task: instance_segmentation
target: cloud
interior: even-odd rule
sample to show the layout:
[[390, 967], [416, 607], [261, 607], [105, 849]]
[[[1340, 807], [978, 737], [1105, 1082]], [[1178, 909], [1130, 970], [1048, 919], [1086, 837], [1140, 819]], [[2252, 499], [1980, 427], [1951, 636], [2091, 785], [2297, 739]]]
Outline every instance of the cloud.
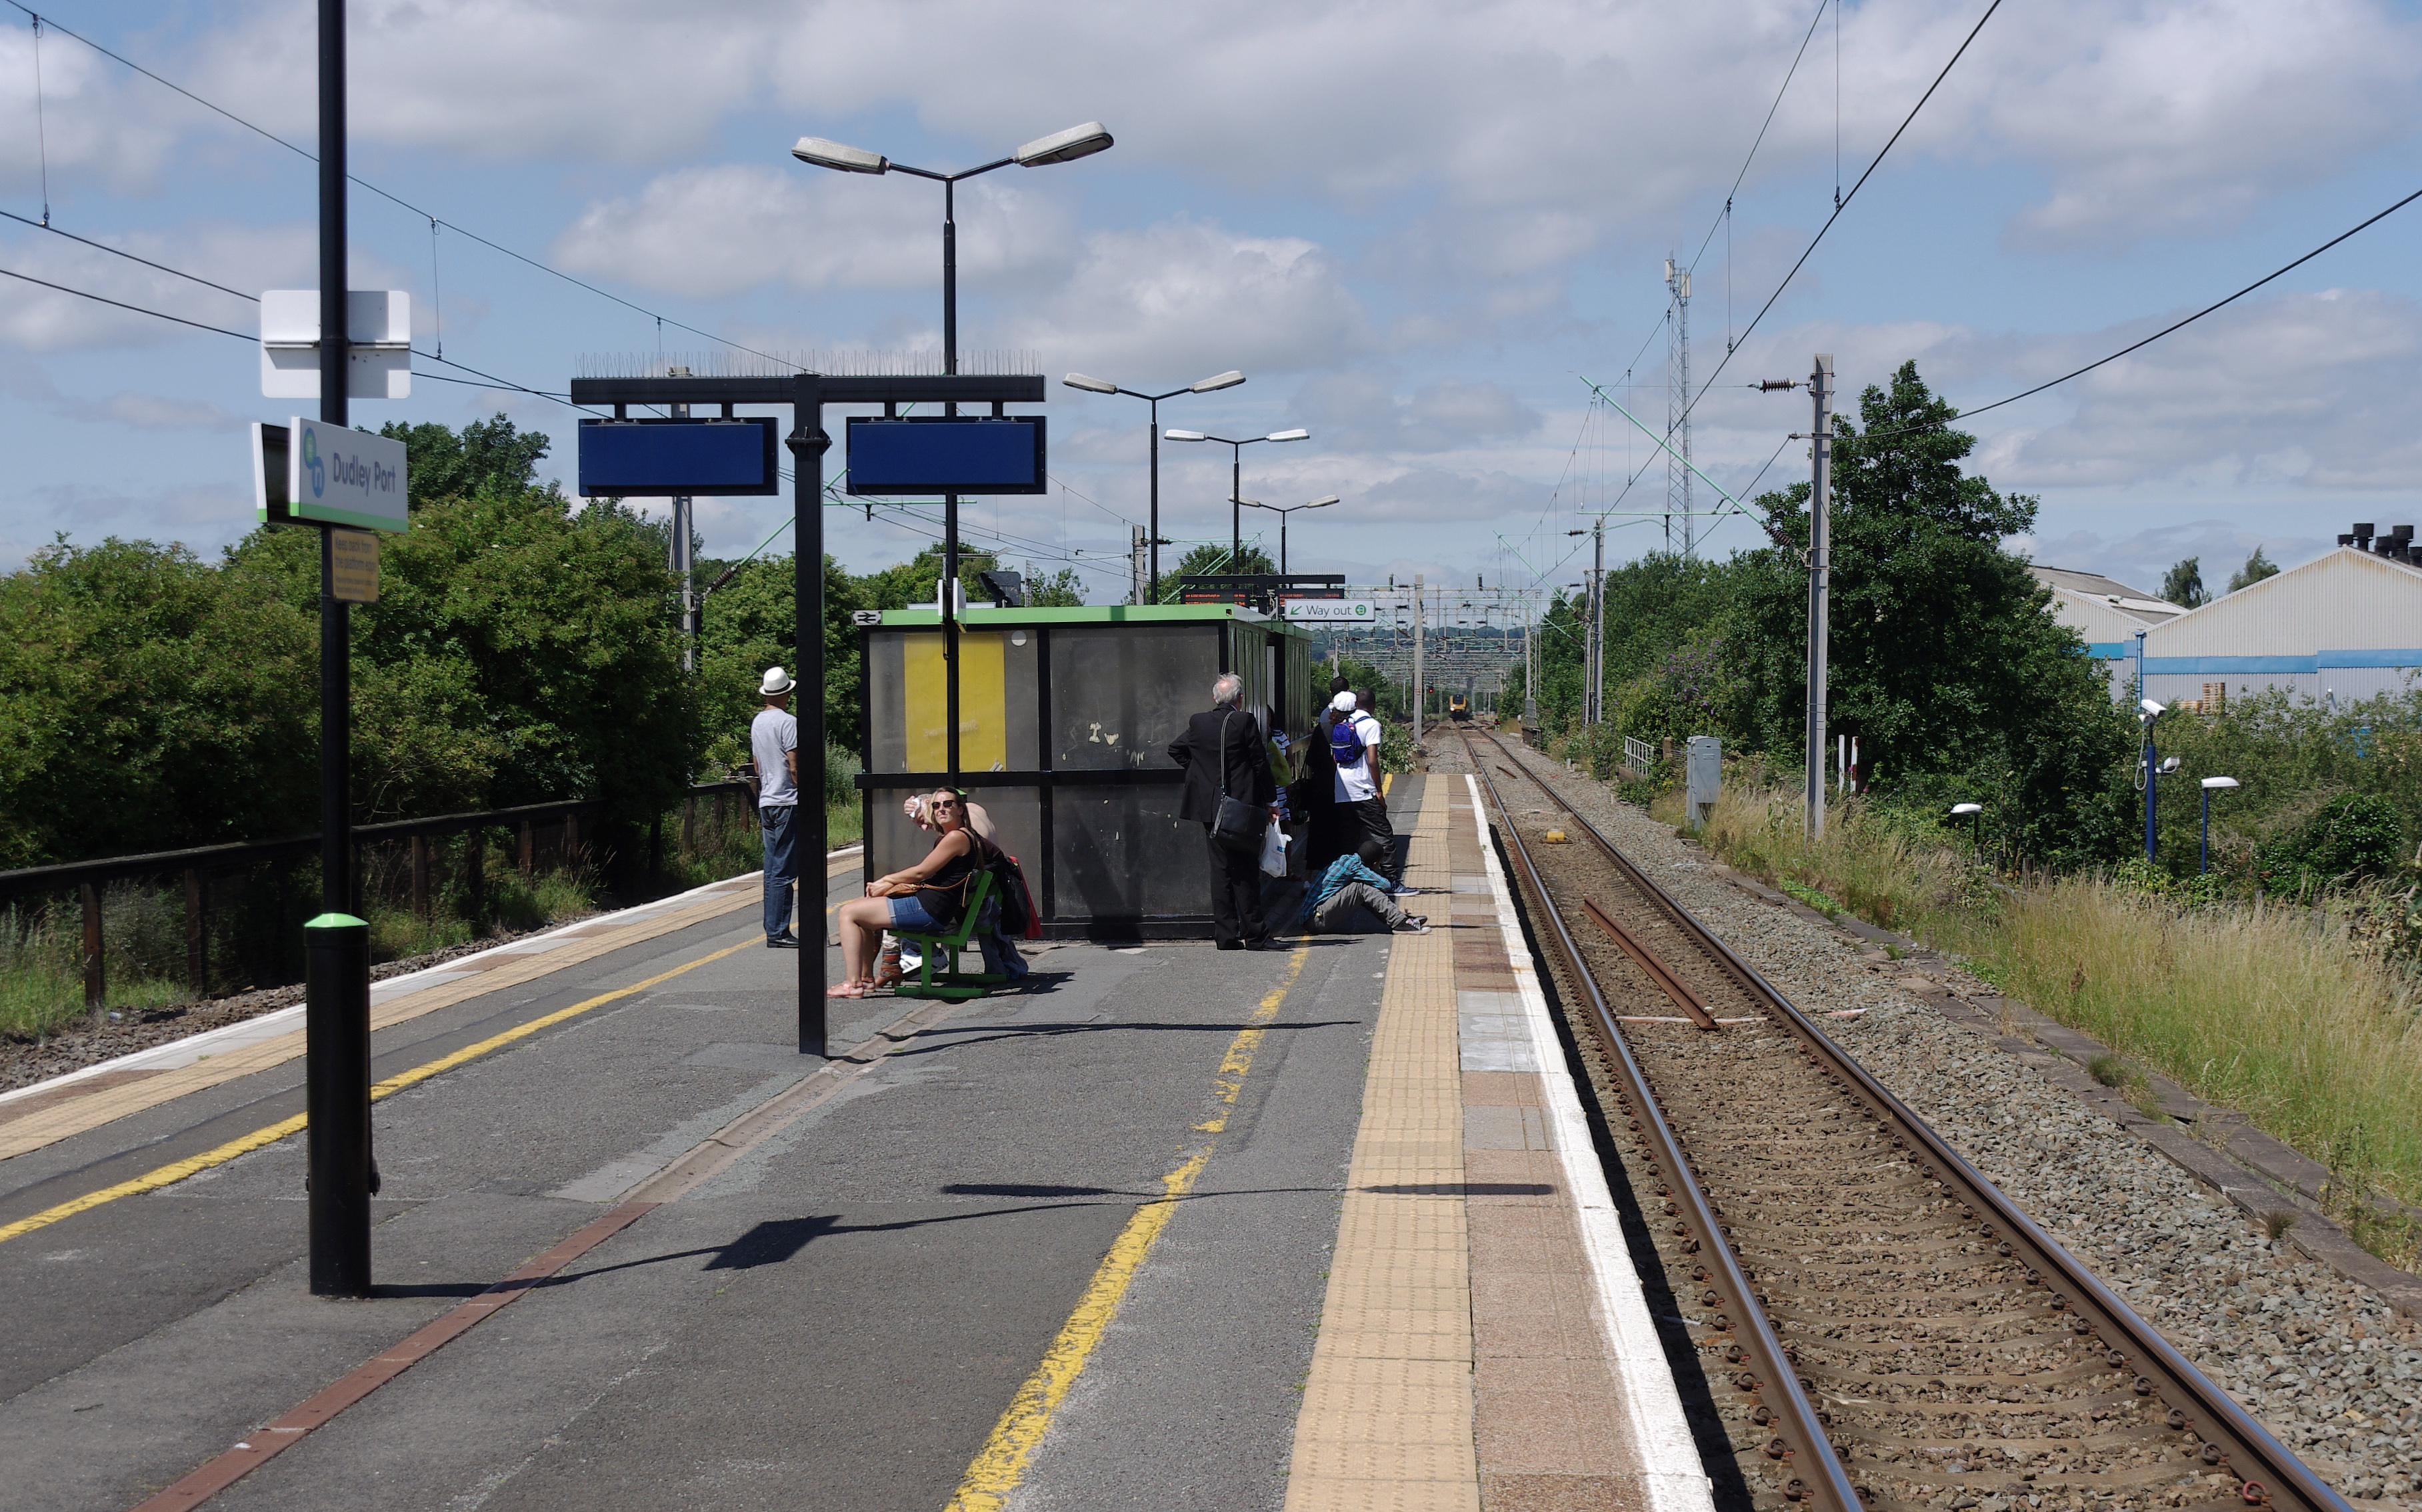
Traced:
[[1454, 450], [1484, 441], [1518, 439], [1539, 430], [1542, 417], [1506, 387], [1492, 382], [1463, 383], [1448, 379], [1434, 380], [1408, 395], [1398, 395], [1380, 374], [1360, 370], [1317, 374], [1298, 388], [1292, 408], [1328, 449], [1426, 452]]
[[[573, 274], [622, 280], [659, 292], [717, 298], [779, 283], [803, 291], [835, 289], [937, 289], [940, 280], [939, 191], [913, 178], [874, 181], [799, 165], [724, 165], [678, 170], [653, 180], [637, 195], [590, 204], [555, 244], [551, 256]], [[1059, 197], [978, 180], [959, 191], [957, 259], [963, 289], [979, 280], [989, 289], [1046, 267], [1064, 268], [1075, 233], [1067, 206]]]
[[1307, 239], [1235, 235], [1211, 223], [1180, 219], [1136, 230], [1093, 232], [1063, 287], [999, 321], [998, 345], [1040, 352], [1050, 368], [1073, 368], [1115, 378], [1124, 373], [1165, 373], [1234, 367], [1257, 375], [1307, 370], [1349, 359], [1371, 344], [1368, 318], [1327, 252]]

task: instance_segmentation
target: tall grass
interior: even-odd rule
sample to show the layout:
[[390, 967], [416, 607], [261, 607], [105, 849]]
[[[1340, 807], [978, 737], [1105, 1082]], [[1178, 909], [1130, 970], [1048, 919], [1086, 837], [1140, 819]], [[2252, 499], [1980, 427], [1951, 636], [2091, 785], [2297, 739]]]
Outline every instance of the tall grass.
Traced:
[[[2422, 1230], [2389, 1214], [2379, 1194], [2422, 1205], [2422, 998], [2412, 976], [2351, 933], [2345, 912], [2273, 904], [2194, 905], [2141, 891], [2102, 876], [1997, 879], [1963, 852], [1854, 798], [1829, 811], [1826, 839], [1812, 843], [1802, 832], [1798, 794], [1770, 788], [1729, 787], [1696, 837], [1730, 864], [1960, 955], [2039, 1012], [2139, 1059], [2201, 1096], [2242, 1111], [2260, 1128], [2330, 1169], [2330, 1204], [2374, 1253], [2411, 1267], [2422, 1246]], [[1678, 803], [1660, 807], [1659, 817], [1680, 819]]]

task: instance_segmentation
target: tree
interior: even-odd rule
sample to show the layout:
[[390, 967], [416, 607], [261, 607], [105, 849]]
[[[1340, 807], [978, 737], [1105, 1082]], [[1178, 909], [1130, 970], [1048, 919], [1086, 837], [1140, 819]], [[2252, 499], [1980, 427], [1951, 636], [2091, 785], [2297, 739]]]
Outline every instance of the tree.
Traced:
[[[1861, 397], [1858, 418], [1836, 415], [1829, 723], [1832, 732], [1857, 734], [1882, 785], [1928, 801], [1952, 793], [1990, 803], [2022, 850], [2040, 858], [2100, 852], [2117, 832], [2110, 786], [2131, 740], [2080, 638], [2052, 617], [2049, 593], [2001, 541], [2033, 528], [2036, 499], [1995, 492], [1986, 480], [1960, 472], [1975, 440], [1949, 425], [1957, 411], [1934, 396], [1908, 362], [1886, 387], [1869, 386]], [[1771, 529], [1791, 545], [1743, 554], [1734, 638], [1737, 674], [1750, 689], [1744, 717], [1754, 739], [1797, 764], [1803, 727], [1808, 484], [1759, 497]]]
[[1190, 549], [1182, 559], [1174, 570], [1163, 575], [1164, 598], [1174, 599], [1178, 591], [1174, 579], [1187, 575], [1274, 575], [1278, 572], [1274, 562], [1257, 544], [1248, 543], [1233, 558], [1228, 546], [1216, 543], [1205, 543]]
[[109, 539], [92, 547], [72, 546], [62, 537], [0, 582], [0, 867], [15, 867], [253, 839], [313, 827], [316, 801], [317, 581], [302, 593], [272, 575], [209, 566], [181, 545]]
[[410, 425], [391, 421], [377, 433], [406, 444], [408, 455], [407, 487], [410, 505], [448, 498], [472, 496], [484, 488], [509, 490], [534, 487], [536, 464], [550, 450], [550, 438], [542, 433], [520, 433], [501, 412], [489, 420], [467, 423], [459, 433], [434, 422]]
[[[746, 759], [746, 731], [762, 702], [757, 692], [763, 670], [778, 664], [796, 675], [794, 559], [784, 557], [753, 560], [741, 568], [705, 601], [700, 650], [700, 697], [708, 760], [728, 765]], [[861, 738], [863, 701], [858, 633], [851, 619], [856, 609], [873, 606], [869, 589], [882, 575], [854, 578], [828, 554], [825, 561], [825, 713], [827, 742], [837, 747], [855, 749]]]
[[2281, 570], [2268, 559], [2262, 547], [2257, 544], [2240, 570], [2231, 576], [2227, 591], [2234, 592], [2277, 574]]
[[1025, 603], [1030, 607], [1071, 607], [1083, 606], [1086, 601], [1086, 587], [1074, 568], [1064, 567], [1046, 577], [1034, 571], [1034, 563], [1030, 562], [1028, 577], [1025, 586]]
[[[882, 609], [935, 606], [942, 571], [942, 550], [939, 544], [928, 544], [908, 561], [885, 568], [859, 580], [868, 607]], [[967, 603], [990, 603], [990, 597], [980, 582], [979, 575], [1000, 565], [996, 554], [962, 548], [959, 558], [959, 580]]]
[[2163, 601], [2190, 609], [2201, 606], [2207, 599], [2199, 570], [2199, 558], [2190, 557], [2173, 565], [2165, 575], [2159, 595]]

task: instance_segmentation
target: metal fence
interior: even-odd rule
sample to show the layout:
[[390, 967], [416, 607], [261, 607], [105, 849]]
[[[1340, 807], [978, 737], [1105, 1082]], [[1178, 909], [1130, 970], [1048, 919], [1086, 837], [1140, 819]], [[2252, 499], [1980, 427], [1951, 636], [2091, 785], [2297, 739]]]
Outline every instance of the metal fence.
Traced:
[[[0, 872], [0, 904], [29, 896], [75, 894], [81, 906], [82, 970], [86, 1005], [98, 1009], [105, 1000], [102, 890], [108, 883], [149, 878], [181, 878], [186, 979], [197, 999], [210, 996], [212, 879], [269, 865], [276, 917], [284, 918], [289, 874], [296, 861], [317, 857], [320, 836], [310, 833], [260, 842], [228, 843]], [[582, 799], [355, 827], [357, 874], [370, 871], [372, 853], [401, 846], [410, 908], [420, 918], [430, 917], [432, 894], [443, 888], [433, 842], [447, 836], [505, 830], [511, 834], [514, 864], [527, 879], [540, 867], [543, 845], [558, 867], [584, 855], [581, 827], [603, 813], [603, 802]], [[747, 783], [731, 781], [692, 786], [682, 804], [681, 854], [692, 854], [700, 835], [703, 799], [714, 844], [719, 848], [728, 830], [727, 809], [747, 812]], [[486, 882], [483, 845], [473, 845], [464, 858], [462, 879], [473, 917], [483, 911]], [[660, 873], [661, 817], [649, 836], [651, 875]]]

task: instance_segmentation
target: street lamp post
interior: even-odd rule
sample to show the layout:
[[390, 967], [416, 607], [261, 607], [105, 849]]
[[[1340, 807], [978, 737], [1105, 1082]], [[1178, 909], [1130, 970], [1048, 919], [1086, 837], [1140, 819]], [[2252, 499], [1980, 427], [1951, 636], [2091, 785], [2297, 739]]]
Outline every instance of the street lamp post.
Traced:
[[1973, 802], [1962, 802], [1953, 806], [1950, 811], [1952, 817], [1974, 816], [1974, 823], [1972, 827], [1972, 860], [1980, 853], [1981, 842], [1981, 824], [1982, 805]]
[[[956, 182], [1011, 165], [1034, 167], [1073, 161], [1109, 149], [1115, 141], [1102, 124], [1094, 120], [1029, 142], [1007, 157], [954, 173], [943, 173], [892, 162], [880, 154], [817, 137], [801, 137], [791, 151], [804, 163], [843, 172], [881, 175], [894, 170], [942, 183], [945, 190], [945, 219], [943, 225], [943, 340], [945, 375], [958, 372], [954, 195]], [[958, 576], [958, 495], [945, 495], [943, 576], [938, 596], [944, 640], [946, 700], [946, 766], [953, 780], [958, 776], [960, 742], [958, 641], [959, 622], [952, 592]], [[945, 413], [955, 417], [958, 405], [949, 402]]]
[[1282, 554], [1279, 561], [1280, 575], [1283, 578], [1287, 574], [1287, 516], [1294, 512], [1331, 506], [1341, 501], [1338, 496], [1329, 496], [1320, 499], [1298, 506], [1286, 507], [1270, 506], [1256, 500], [1243, 499], [1235, 501], [1246, 507], [1251, 507], [1282, 514]]
[[1164, 433], [1167, 439], [1183, 442], [1211, 442], [1232, 446], [1232, 549], [1230, 563], [1232, 572], [1241, 553], [1241, 446], [1262, 442], [1288, 442], [1310, 439], [1310, 431], [1301, 428], [1248, 438], [1231, 439], [1186, 430], [1172, 429]]
[[2238, 780], [2225, 776], [2217, 776], [2201, 779], [2201, 824], [2199, 848], [2199, 874], [2209, 874], [2209, 824], [2211, 795], [2216, 790], [2235, 789], [2241, 785]]
[[1187, 393], [1206, 393], [1246, 383], [1246, 374], [1234, 370], [1162, 394], [1148, 394], [1125, 388], [1107, 381], [1074, 372], [1065, 375], [1063, 385], [1084, 391], [1105, 394], [1122, 394], [1145, 400], [1151, 404], [1149, 554], [1149, 603], [1159, 603], [1158, 550], [1162, 543], [1158, 521], [1158, 455], [1161, 434], [1157, 422], [1157, 402]]

